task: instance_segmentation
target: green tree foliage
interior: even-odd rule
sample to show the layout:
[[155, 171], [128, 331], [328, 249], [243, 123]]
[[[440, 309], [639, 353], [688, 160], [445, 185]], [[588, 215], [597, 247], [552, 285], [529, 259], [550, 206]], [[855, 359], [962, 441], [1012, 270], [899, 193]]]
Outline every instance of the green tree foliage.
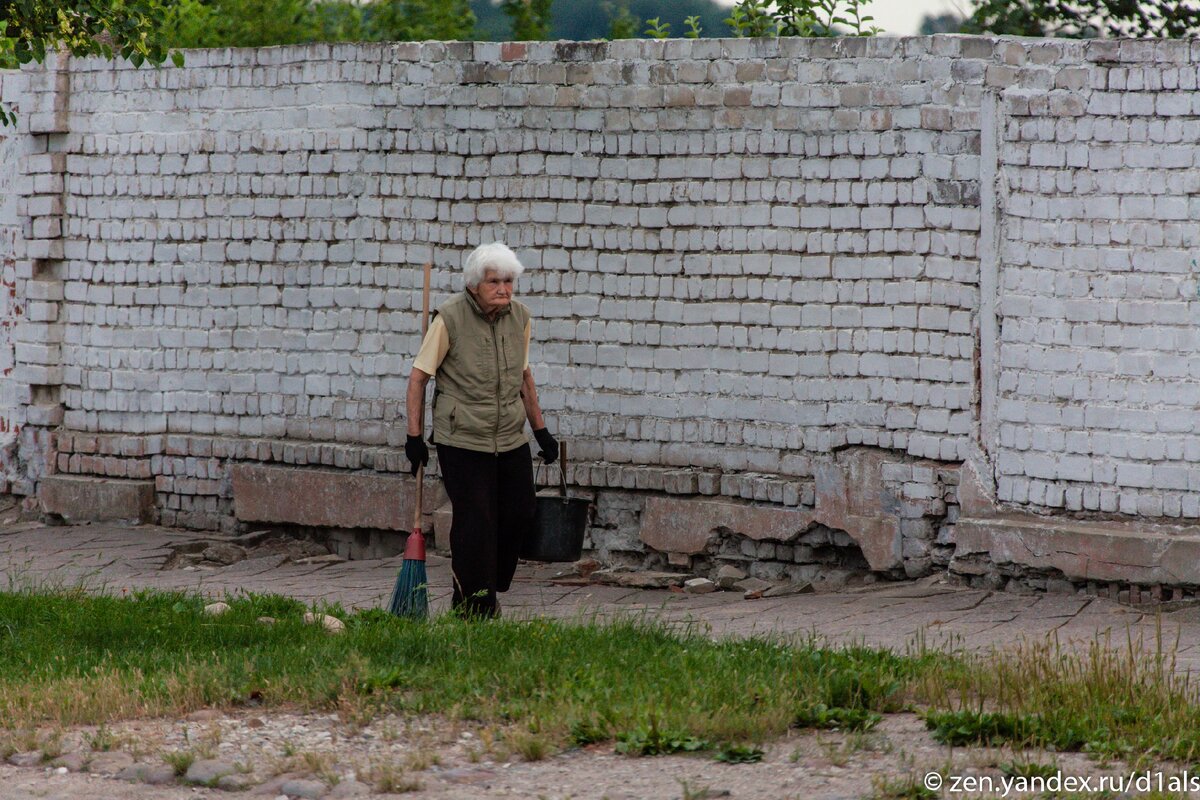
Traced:
[[648, 38], [661, 40], [670, 38], [670, 24], [661, 22], [657, 17], [646, 21], [647, 28], [643, 33]]
[[320, 18], [308, 0], [176, 0], [169, 12], [164, 31], [175, 46], [187, 48], [206, 47], [251, 47], [302, 43], [320, 38]]
[[609, 17], [609, 29], [608, 38], [613, 40], [637, 38], [637, 32], [640, 26], [640, 20], [629, 11], [628, 0], [623, 0], [616, 4], [609, 3], [603, 6], [606, 13]]
[[513, 40], [520, 41], [545, 40], [549, 37], [551, 26], [551, 14], [552, 0], [501, 0], [501, 9], [510, 20]]
[[15, 40], [5, 36], [7, 25], [7, 20], [0, 20], [0, 69], [14, 69], [19, 67], [19, 63], [17, 60], [13, 51]]
[[1200, 6], [1192, 0], [1160, 0], [1145, 2], [1138, 0], [982, 0], [971, 17], [966, 20], [961, 29], [965, 33], [985, 33], [1074, 38], [1088, 38], [1098, 36], [1121, 37], [1181, 38], [1200, 34]]
[[314, 8], [319, 41], [360, 41], [366, 38], [363, 9], [360, 5], [349, 0], [339, 2], [319, 2]]
[[247, 47], [289, 44], [317, 41], [406, 40], [465, 40], [474, 38], [474, 17], [468, 0], [379, 0], [364, 4], [348, 0], [175, 0], [167, 16], [166, 35], [178, 47]]
[[[586, 40], [612, 38], [640, 38], [644, 20], [657, 18], [673, 31], [682, 32], [688, 30], [685, 19], [696, 15], [704, 37], [729, 35], [722, 21], [729, 11], [714, 0], [553, 0], [550, 6], [550, 28], [547, 39]], [[514, 31], [498, 0], [471, 0], [471, 7], [477, 18], [476, 34], [482, 40], [509, 40], [514, 38]]]
[[[167, 1], [161, 0], [0, 0], [0, 68], [44, 61], [47, 52], [61, 48], [77, 56], [102, 56], [109, 59], [120, 57], [139, 67], [145, 63], [160, 65], [170, 56], [176, 65], [183, 63], [181, 54], [170, 51], [171, 41], [164, 35], [163, 23], [167, 13]], [[0, 125], [10, 124], [16, 119], [11, 112], [0, 105]]]
[[872, 25], [873, 17], [863, 12], [871, 0], [739, 0], [732, 9], [725, 23], [735, 36], [839, 36], [848, 32], [853, 35], [868, 36], [877, 34], [880, 29]]
[[469, 0], [377, 0], [365, 9], [367, 39], [389, 41], [460, 40], [471, 40], [475, 38], [475, 17]]
[[169, 41], [163, 35], [162, 26], [168, 3], [159, 0], [0, 0], [0, 33], [7, 41], [2, 49], [10, 52], [17, 63], [43, 62], [46, 52], [61, 47], [78, 56], [96, 55], [111, 59], [118, 56], [140, 67], [143, 63], [162, 64], [169, 55]]
[[965, 20], [955, 13], [944, 13], [937, 15], [924, 14], [918, 30], [920, 35], [932, 35], [940, 33], [958, 33]]

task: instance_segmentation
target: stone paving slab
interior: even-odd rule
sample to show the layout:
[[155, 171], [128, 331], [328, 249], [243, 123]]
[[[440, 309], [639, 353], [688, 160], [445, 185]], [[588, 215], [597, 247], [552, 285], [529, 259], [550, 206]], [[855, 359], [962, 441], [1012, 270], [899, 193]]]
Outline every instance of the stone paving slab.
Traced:
[[[701, 595], [600, 585], [572, 586], [551, 582], [565, 565], [521, 564], [512, 590], [501, 597], [506, 616], [599, 619], [640, 613], [665, 622], [698, 625], [715, 636], [814, 635], [835, 643], [857, 643], [903, 651], [921, 639], [926, 645], [986, 651], [1054, 635], [1061, 643], [1082, 645], [1109, 634], [1112, 648], [1127, 648], [1130, 638], [1152, 653], [1159, 634], [1168, 646], [1177, 648], [1177, 669], [1200, 669], [1200, 608], [1188, 606], [1163, 613], [1152, 606], [1128, 607], [1106, 599], [1065, 595], [997, 592], [959, 587], [930, 580], [912, 583], [881, 583], [834, 592], [747, 601], [734, 591]], [[216, 597], [243, 592], [286, 594], [310, 602], [338, 603], [347, 608], [383, 607], [402, 563], [401, 557], [327, 564], [293, 563], [277, 555], [250, 558], [227, 567], [164, 568], [175, 544], [211, 539], [210, 535], [153, 526], [124, 527], [102, 524], [63, 527], [23, 522], [0, 526], [0, 586], [83, 585], [97, 592], [146, 588], [193, 591]], [[427, 562], [434, 613], [447, 609], [450, 601], [449, 559], [431, 553]]]

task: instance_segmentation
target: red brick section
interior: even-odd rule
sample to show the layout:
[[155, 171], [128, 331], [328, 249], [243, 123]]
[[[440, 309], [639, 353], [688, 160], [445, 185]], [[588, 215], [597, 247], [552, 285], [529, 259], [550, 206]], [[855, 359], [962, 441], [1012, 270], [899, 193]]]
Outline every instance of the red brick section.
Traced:
[[501, 49], [501, 60], [506, 61], [523, 60], [526, 56], [527, 46], [525, 43], [517, 42], [507, 42], [502, 44]]

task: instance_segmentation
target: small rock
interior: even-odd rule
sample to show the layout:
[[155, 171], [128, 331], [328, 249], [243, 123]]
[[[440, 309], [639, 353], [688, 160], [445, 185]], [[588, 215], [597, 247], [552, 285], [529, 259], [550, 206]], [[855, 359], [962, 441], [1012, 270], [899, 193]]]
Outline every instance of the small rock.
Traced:
[[10, 755], [7, 760], [9, 764], [19, 767], [30, 767], [40, 765], [44, 760], [42, 751], [29, 751]]
[[696, 594], [704, 594], [713, 592], [717, 590], [717, 584], [706, 578], [700, 578], [692, 579], [685, 581], [683, 587], [685, 592]]
[[187, 783], [203, 785], [214, 785], [221, 777], [234, 774], [238, 771], [235, 766], [226, 762], [212, 759], [195, 761], [188, 769], [184, 779]]
[[318, 800], [328, 794], [329, 790], [325, 784], [319, 781], [301, 779], [286, 781], [279, 790], [290, 797], [299, 798], [306, 800]]
[[818, 576], [822, 586], [825, 590], [839, 589], [848, 585], [854, 576], [854, 573], [849, 570], [835, 568], [825, 570]]
[[214, 721], [222, 717], [222, 713], [215, 709], [200, 709], [187, 715], [187, 721], [202, 722]]
[[681, 586], [684, 576], [678, 573], [649, 571], [641, 572], [618, 572], [614, 570], [599, 570], [592, 575], [593, 580], [601, 584], [618, 586], [627, 588], [650, 589], [664, 589], [674, 586]]
[[747, 574], [742, 570], [730, 565], [722, 565], [717, 572], [716, 581], [720, 588], [727, 591], [733, 590], [738, 582], [747, 579]]
[[140, 781], [142, 770], [149, 765], [136, 763], [125, 768], [116, 774], [116, 779], [131, 781]]
[[82, 772], [87, 765], [89, 759], [84, 754], [72, 752], [63, 755], [51, 761], [52, 766], [72, 772]]
[[273, 617], [267, 616], [259, 616], [256, 621], [260, 624], [269, 626], [276, 624], [277, 620]]
[[130, 754], [120, 751], [97, 753], [88, 764], [88, 773], [110, 776], [115, 775], [135, 762]]
[[456, 768], [442, 771], [438, 777], [445, 781], [458, 784], [473, 783], [495, 778], [497, 774], [492, 770], [481, 768]]
[[116, 773], [116, 778], [133, 782], [139, 782], [151, 785], [163, 785], [174, 783], [176, 777], [174, 769], [170, 765], [161, 764], [136, 763]]
[[805, 581], [791, 584], [773, 586], [763, 592], [762, 597], [769, 598], [811, 593], [815, 592], [811, 582]]
[[230, 607], [227, 603], [221, 602], [216, 602], [206, 605], [203, 610], [205, 614], [212, 616], [220, 616], [230, 611]]
[[750, 577], [737, 582], [732, 586], [736, 590], [747, 594], [754, 593], [758, 593], [760, 597], [761, 593], [773, 587], [773, 584], [760, 579]]
[[340, 563], [346, 561], [344, 557], [335, 553], [327, 553], [319, 555], [305, 557], [294, 560], [294, 564], [301, 565], [335, 563]]
[[206, 548], [202, 554], [205, 560], [223, 565], [231, 565], [246, 558], [246, 551], [240, 546], [228, 543], [216, 543]]
[[248, 788], [253, 785], [253, 781], [248, 777], [240, 774], [226, 775], [219, 778], [216, 784], [217, 788], [226, 791], [237, 792], [244, 791]]
[[165, 764], [152, 766], [143, 773], [142, 782], [149, 785], [167, 785], [175, 783], [177, 775], [173, 766]]
[[60, 766], [53, 769], [53, 775], [64, 775], [69, 772], [68, 768], [64, 766]]
[[264, 796], [275, 797], [281, 794], [283, 785], [289, 781], [306, 777], [305, 773], [285, 773], [269, 780], [251, 790], [250, 794], [258, 796]]
[[306, 612], [303, 619], [306, 624], [321, 624], [327, 632], [334, 633], [342, 633], [345, 629], [345, 624], [338, 618], [328, 615], [318, 615], [311, 612]]
[[364, 796], [371, 793], [371, 787], [356, 780], [351, 779], [340, 781], [332, 790], [327, 797], [335, 799]]

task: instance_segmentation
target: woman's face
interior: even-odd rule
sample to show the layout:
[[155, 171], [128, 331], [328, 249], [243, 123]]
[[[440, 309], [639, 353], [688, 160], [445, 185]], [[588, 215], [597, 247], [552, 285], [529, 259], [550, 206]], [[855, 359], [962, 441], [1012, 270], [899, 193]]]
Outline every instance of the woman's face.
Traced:
[[510, 304], [514, 289], [514, 279], [510, 276], [501, 276], [495, 270], [487, 269], [483, 278], [473, 292], [482, 311], [487, 315], [506, 307]]

